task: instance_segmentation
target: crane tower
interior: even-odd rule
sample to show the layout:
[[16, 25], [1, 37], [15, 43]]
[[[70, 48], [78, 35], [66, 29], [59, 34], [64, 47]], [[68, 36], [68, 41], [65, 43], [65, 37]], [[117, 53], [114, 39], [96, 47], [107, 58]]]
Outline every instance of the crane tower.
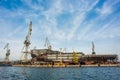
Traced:
[[92, 54], [95, 54], [94, 47], [95, 49], [94, 43], [92, 40]]
[[22, 53], [23, 53], [21, 57], [21, 60], [27, 61], [28, 59], [28, 55], [30, 52], [30, 48], [29, 47], [31, 43], [30, 42], [30, 38], [32, 30], [32, 22], [31, 20], [29, 27], [28, 33], [24, 42], [24, 47], [22, 49]]
[[9, 47], [9, 43], [7, 43], [4, 48], [5, 50], [6, 48], [6, 53], [5, 62], [8, 62], [9, 60], [10, 51]]

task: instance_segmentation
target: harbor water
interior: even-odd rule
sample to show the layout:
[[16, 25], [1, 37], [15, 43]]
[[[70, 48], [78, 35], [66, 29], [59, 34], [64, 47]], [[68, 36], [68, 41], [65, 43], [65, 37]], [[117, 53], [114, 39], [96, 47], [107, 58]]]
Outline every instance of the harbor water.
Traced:
[[71, 68], [38, 68], [22, 67], [0, 67], [0, 80], [120, 80], [120, 67], [87, 67]]

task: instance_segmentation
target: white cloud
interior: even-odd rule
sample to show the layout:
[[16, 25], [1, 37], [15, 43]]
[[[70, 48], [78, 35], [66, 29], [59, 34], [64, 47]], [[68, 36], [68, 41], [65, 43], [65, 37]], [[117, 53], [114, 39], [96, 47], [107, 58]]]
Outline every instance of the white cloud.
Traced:
[[112, 12], [112, 8], [110, 7], [105, 7], [101, 9], [97, 9], [97, 11], [98, 11], [102, 14], [100, 15], [110, 14]]
[[87, 36], [89, 31], [90, 33], [91, 28], [92, 28], [94, 23], [87, 23], [85, 27], [83, 28], [82, 28], [81, 32], [79, 32], [78, 36], [77, 34], [78, 40], [83, 40], [86, 36], [86, 34]]
[[[91, 20], [90, 22], [87, 23], [87, 24], [84, 25], [85, 26], [85, 28], [82, 28], [81, 32], [78, 34], [78, 40], [86, 40], [86, 41], [92, 41], [93, 40], [93, 41], [97, 39], [113, 39], [113, 38], [119, 37], [120, 35], [119, 35], [119, 27], [118, 26], [119, 26], [119, 22], [118, 22], [119, 21], [119, 18], [120, 16], [119, 16], [119, 13], [114, 14], [114, 16], [113, 15], [109, 16], [109, 13], [108, 12], [104, 14], [104, 17], [103, 14], [98, 15], [97, 17]], [[112, 3], [111, 0], [105, 2], [102, 8], [104, 8], [104, 10], [101, 10], [101, 13], [103, 11], [104, 12], [104, 10], [106, 11], [106, 9], [108, 9], [109, 6], [112, 10], [111, 11], [113, 12], [114, 11], [113, 8], [115, 6], [115, 4], [118, 4], [120, 1], [117, 0], [115, 2]], [[107, 18], [110, 18], [107, 20]], [[94, 28], [97, 28], [97, 29], [94, 29]], [[97, 26], [99, 27], [97, 28]], [[106, 6], [106, 7], [105, 7]], [[106, 20], [107, 20], [107, 21]], [[87, 21], [86, 22], [87, 22]], [[91, 21], [92, 21], [92, 22]]]
[[[75, 15], [73, 20], [73, 24], [72, 27], [73, 25], [72, 29], [71, 29], [69, 34], [67, 38], [68, 38], [68, 40], [72, 39], [75, 35], [78, 28], [80, 28], [81, 24], [82, 23], [83, 23], [87, 13], [89, 11], [98, 3], [98, 0], [97, 0], [93, 3], [92, 3], [88, 1], [89, 2], [85, 1], [87, 2], [83, 1], [84, 4], [81, 4], [86, 7], [78, 8], [79, 10], [77, 13], [76, 11], [77, 15]], [[73, 12], [73, 14], [74, 14], [74, 13]]]
[[24, 28], [20, 26], [20, 27], [17, 28], [12, 32], [8, 34], [8, 37], [11, 37], [16, 34], [20, 33], [23, 29]]
[[[93, 23], [85, 27], [88, 27], [84, 29], [86, 30], [83, 29], [83, 33], [82, 33], [78, 35], [78, 39], [82, 40], [91, 41], [93, 40], [94, 41], [98, 39], [100, 40], [105, 39], [111, 39], [115, 38], [120, 37], [119, 30], [120, 29], [119, 25], [120, 25], [118, 20], [117, 22], [118, 18], [118, 16], [119, 14], [114, 15], [117, 16], [117, 17], [113, 17], [112, 19], [107, 22], [106, 22], [102, 25], [100, 25], [100, 26], [97, 24], [95, 23], [98, 23], [100, 18], [101, 17], [99, 17], [94, 20], [93, 19]], [[94, 29], [93, 28], [96, 26], [97, 26], [101, 27], [97, 29]], [[94, 27], [92, 28], [92, 25]], [[92, 30], [91, 32], [92, 29], [93, 29], [93, 32]]]
[[51, 7], [46, 11], [43, 11], [42, 14], [45, 15], [46, 19], [51, 21], [51, 19], [53, 19], [57, 17], [58, 15], [62, 13], [63, 8], [61, 4], [62, 4], [60, 0], [56, 1], [55, 1]]
[[[96, 32], [95, 32], [94, 36], [95, 35], [97, 39], [97, 37], [100, 38], [111, 38], [116, 37], [117, 34], [118, 36], [119, 30], [118, 32], [119, 28], [117, 25], [120, 23], [115, 20], [119, 19], [117, 17], [113, 17], [115, 18], [111, 18], [113, 19], [109, 21], [110, 22], [105, 23], [101, 29]], [[116, 22], [115, 23], [115, 21], [116, 21]], [[116, 27], [116, 28], [115, 29], [115, 27]]]
[[[69, 40], [72, 39], [75, 35], [76, 31], [80, 26], [80, 25], [83, 21], [85, 17], [85, 14], [89, 11], [97, 4], [98, 0], [97, 0], [93, 3], [89, 2], [91, 1], [85, 2], [84, 0], [82, 3], [78, 3], [78, 4], [83, 6], [83, 7], [79, 6], [80, 7], [73, 7], [76, 5], [69, 3], [65, 5], [61, 2], [63, 1], [55, 1], [52, 6], [50, 6], [48, 10], [44, 11], [43, 10], [41, 14], [45, 16], [45, 18], [44, 22], [42, 21], [43, 23], [40, 25], [46, 28], [43, 29], [46, 31], [48, 30], [49, 31], [45, 33], [47, 34], [45, 35], [52, 34], [52, 36], [56, 39], [63, 40], [67, 40], [65, 39]], [[59, 29], [58, 26], [57, 17], [63, 13], [64, 13], [64, 11], [70, 12], [69, 11], [69, 9], [72, 9], [72, 11], [70, 11], [73, 16], [70, 17], [73, 17], [73, 21], [71, 18], [71, 21], [69, 23], [65, 23], [67, 24], [71, 23], [73, 25], [69, 25], [73, 27], [72, 28], [64, 29], [66, 28], [62, 29]], [[70, 8], [63, 8], [67, 5], [69, 5]], [[87, 6], [85, 8], [84, 5], [85, 5]], [[59, 25], [62, 26], [64, 25]], [[66, 27], [68, 26], [63, 26]], [[82, 4], [83, 2], [84, 4]], [[44, 23], [45, 22], [47, 23]], [[55, 32], [52, 32], [53, 31]]]
[[38, 2], [35, 3], [34, 1], [34, 4], [32, 0], [20, 0], [27, 5], [28, 6], [30, 6], [28, 7], [34, 10], [40, 10], [38, 11], [43, 10], [44, 10], [44, 9], [43, 5], [42, 7], [40, 3], [42, 2], [39, 0], [35, 0]]
[[103, 8], [98, 8], [96, 9], [101, 15], [102, 16], [110, 14], [114, 11], [114, 8], [115, 4], [116, 4], [120, 2], [119, 0], [106, 0], [106, 3], [105, 1], [102, 7]]
[[55, 33], [55, 37], [59, 39], [57, 40], [61, 39], [59, 40], [65, 40], [65, 36], [66, 38], [64, 31], [60, 30], [58, 31], [60, 32]]
[[[50, 35], [50, 34], [55, 38], [53, 39], [58, 39], [62, 41], [68, 39], [66, 40], [70, 40], [74, 37], [75, 37], [77, 29], [79, 28], [81, 24], [84, 20], [84, 19], [86, 16], [85, 14], [89, 11], [97, 4], [98, 0], [94, 1], [94, 3], [89, 2], [91, 1], [86, 2], [84, 0], [82, 3], [78, 3], [78, 5], [82, 5], [83, 7], [79, 6], [80, 7], [75, 7], [75, 5], [70, 3], [66, 4], [69, 5], [70, 8], [63, 8], [67, 5], [63, 5], [62, 1], [55, 1], [52, 6], [50, 6], [48, 10], [44, 11], [42, 11], [41, 15], [44, 15], [45, 16], [45, 20], [42, 21], [43, 20], [39, 20], [42, 22], [39, 23], [41, 23], [40, 25], [45, 28], [42, 28], [45, 33], [46, 31], [46, 35]], [[72, 15], [73, 16], [70, 16], [74, 18], [71, 18], [70, 22], [64, 24], [69, 24], [69, 26], [71, 26], [69, 29], [68, 25], [63, 27], [65, 28], [63, 29], [58, 28], [58, 24], [57, 17], [63, 13], [64, 13], [64, 11], [70, 12], [69, 11], [69, 9], [72, 9], [72, 11], [70, 11]], [[66, 30], [65, 27], [68, 27]], [[85, 8], [84, 6], [85, 4], [86, 6]], [[64, 25], [59, 25], [62, 26]], [[44, 23], [45, 22], [47, 23]]]

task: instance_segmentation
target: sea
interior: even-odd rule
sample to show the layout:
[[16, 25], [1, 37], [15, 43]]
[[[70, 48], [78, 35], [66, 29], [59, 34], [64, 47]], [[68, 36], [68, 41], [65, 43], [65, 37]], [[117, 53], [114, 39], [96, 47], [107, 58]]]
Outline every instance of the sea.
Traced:
[[0, 80], [120, 80], [120, 67], [87, 67], [71, 68], [38, 68], [32, 67], [34, 68], [28, 67], [0, 67]]

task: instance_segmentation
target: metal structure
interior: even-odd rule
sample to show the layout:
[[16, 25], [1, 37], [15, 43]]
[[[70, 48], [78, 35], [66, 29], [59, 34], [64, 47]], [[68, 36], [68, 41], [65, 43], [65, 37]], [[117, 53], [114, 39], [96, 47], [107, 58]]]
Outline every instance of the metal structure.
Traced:
[[51, 50], [47, 49], [36, 49], [34, 50], [35, 49], [31, 50], [31, 55], [33, 63], [34, 62], [40, 62], [49, 63], [47, 62], [53, 63], [51, 62], [57, 63], [55, 62], [60, 63], [61, 60], [62, 63], [69, 64], [73, 63], [78, 64], [76, 63], [80, 64], [78, 63], [83, 64], [96, 64], [100, 63], [103, 64], [112, 63], [110, 64], [114, 63], [117, 63], [118, 57], [118, 55], [114, 54], [101, 54], [97, 55], [99, 54], [94, 55], [90, 54], [91, 55], [84, 55], [84, 53], [82, 52], [78, 52], [72, 53], [74, 52], [69, 52], [63, 53], [62, 50], [58, 51]]
[[92, 54], [95, 54], [94, 47], [95, 49], [94, 43], [92, 40]]
[[95, 55], [84, 55], [84, 56], [79, 58], [79, 61], [84, 62], [86, 62], [86, 64], [94, 64], [99, 63], [103, 64], [112, 63], [117, 63], [118, 61], [117, 62], [118, 58], [118, 55], [114, 54], [99, 54]]
[[6, 48], [6, 53], [5, 62], [9, 62], [10, 49], [9, 48], [9, 43], [7, 43], [4, 48], [5, 50]]
[[73, 63], [78, 64], [78, 58], [79, 60], [78, 56], [78, 53], [73, 51]]
[[29, 47], [31, 43], [30, 42], [30, 38], [32, 30], [32, 22], [30, 22], [29, 29], [28, 33], [24, 42], [24, 47], [22, 49], [22, 53], [23, 53], [21, 57], [21, 60], [26, 61], [28, 60], [28, 55], [30, 52], [30, 48]]
[[62, 48], [60, 48], [60, 63], [62, 63]]
[[48, 48], [47, 49], [51, 50], [52, 46], [51, 46], [49, 41], [47, 36], [45, 42], [44, 46]]

